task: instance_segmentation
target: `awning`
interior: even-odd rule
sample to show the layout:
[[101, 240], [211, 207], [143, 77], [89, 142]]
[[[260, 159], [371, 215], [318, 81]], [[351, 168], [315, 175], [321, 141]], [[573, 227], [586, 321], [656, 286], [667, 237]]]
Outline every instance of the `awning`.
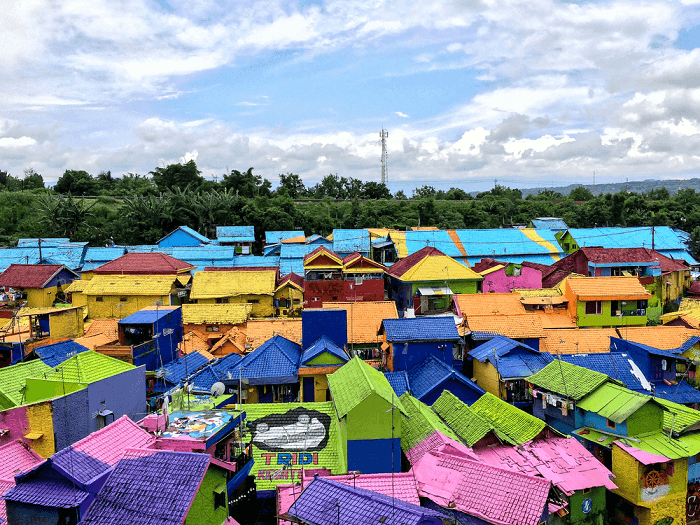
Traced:
[[24, 435], [24, 437], [30, 440], [37, 440], [43, 437], [44, 433], [40, 432], [30, 432]]
[[442, 287], [419, 287], [418, 290], [419, 294], [423, 296], [436, 295], [454, 295], [454, 292], [447, 286]]

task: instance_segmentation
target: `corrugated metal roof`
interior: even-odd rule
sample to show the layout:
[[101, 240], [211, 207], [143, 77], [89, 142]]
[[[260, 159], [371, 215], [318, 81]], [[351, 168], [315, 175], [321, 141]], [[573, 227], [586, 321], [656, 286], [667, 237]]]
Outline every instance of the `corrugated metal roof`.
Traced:
[[537, 217], [539, 218], [532, 219], [531, 222], [534, 228], [539, 229], [548, 229], [558, 231], [566, 230], [568, 227], [562, 218], [546, 217]]
[[355, 252], [368, 253], [370, 250], [370, 236], [368, 231], [363, 229], [333, 229], [333, 251], [337, 253], [346, 254]]
[[190, 299], [198, 299], [228, 297], [233, 297], [241, 295], [274, 295], [277, 272], [270, 270], [262, 271], [201, 271], [194, 274], [190, 295]]
[[254, 226], [219, 226], [216, 228], [217, 238], [218, 242], [255, 242]]
[[[606, 248], [630, 248], [643, 247], [652, 248], [652, 227], [603, 227], [599, 228], [589, 228], [585, 229], [573, 228], [567, 230], [577, 243], [579, 247], [590, 246], [598, 246]], [[666, 250], [676, 250], [687, 251], [686, 243], [687, 238], [685, 233], [667, 226], [654, 226], [653, 230], [654, 238], [654, 249], [662, 253]]]
[[453, 317], [444, 317], [428, 317], [393, 319], [386, 319], [382, 321], [382, 325], [386, 334], [387, 341], [391, 343], [396, 343], [420, 341], [458, 341], [460, 338]]
[[123, 325], [130, 324], [152, 324], [169, 315], [181, 307], [177, 306], [163, 306], [156, 308], [147, 308], [136, 312], [125, 318], [120, 320], [119, 323]]
[[281, 241], [302, 236], [306, 235], [304, 231], [265, 231], [265, 244], [268, 245], [280, 243]]
[[618, 424], [622, 423], [631, 415], [644, 405], [652, 400], [650, 396], [630, 390], [622, 386], [611, 383], [604, 383], [577, 403], [578, 408], [596, 413]]
[[211, 240], [206, 237], [195, 230], [187, 226], [180, 226], [175, 230], [171, 232], [159, 240], [157, 244], [159, 244], [164, 240], [178, 231], [182, 231], [186, 233], [196, 239], [205, 244], [211, 243]]

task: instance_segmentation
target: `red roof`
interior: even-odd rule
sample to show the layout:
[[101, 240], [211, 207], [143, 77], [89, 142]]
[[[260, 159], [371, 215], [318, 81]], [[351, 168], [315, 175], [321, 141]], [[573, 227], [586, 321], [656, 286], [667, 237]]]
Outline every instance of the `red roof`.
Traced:
[[689, 294], [692, 295], [696, 295], [694, 296], [700, 295], [700, 281], [693, 281], [689, 289]]
[[292, 272], [280, 278], [277, 285], [278, 287], [284, 284], [289, 281], [295, 284], [304, 289], [305, 280], [304, 277], [298, 275]]
[[504, 267], [508, 265], [508, 263], [499, 261], [489, 258], [483, 258], [471, 268], [478, 273], [494, 267], [500, 265], [504, 266]]
[[63, 265], [31, 265], [11, 264], [0, 276], [0, 286], [16, 288], [42, 288], [60, 271], [64, 268], [74, 274], [73, 272]]
[[162, 253], [128, 253], [116, 259], [94, 269], [94, 274], [134, 274], [167, 275], [180, 273], [196, 268], [191, 264]]
[[335, 253], [324, 246], [320, 246], [308, 254], [304, 257], [304, 262], [313, 257], [317, 254], [321, 252], [325, 252], [341, 260], [342, 262], [342, 258]]
[[387, 269], [387, 273], [396, 277], [400, 277], [427, 256], [441, 256], [445, 254], [436, 248], [427, 246], [420, 250], [397, 262]]

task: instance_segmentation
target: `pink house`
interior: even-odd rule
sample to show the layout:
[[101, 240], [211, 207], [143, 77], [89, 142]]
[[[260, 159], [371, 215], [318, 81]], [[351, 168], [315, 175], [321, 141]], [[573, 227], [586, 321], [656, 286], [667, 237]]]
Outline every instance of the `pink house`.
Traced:
[[473, 268], [476, 272], [483, 276], [482, 289], [483, 293], [510, 293], [515, 289], [535, 289], [542, 288], [542, 275], [541, 271], [526, 264], [518, 264], [503, 262], [492, 259], [482, 259], [479, 263], [475, 264]]

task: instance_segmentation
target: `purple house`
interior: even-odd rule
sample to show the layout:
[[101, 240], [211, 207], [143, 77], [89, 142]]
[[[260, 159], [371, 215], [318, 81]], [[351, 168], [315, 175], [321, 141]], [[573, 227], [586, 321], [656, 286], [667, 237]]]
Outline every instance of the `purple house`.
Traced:
[[369, 490], [315, 476], [282, 518], [292, 519], [311, 525], [335, 525], [339, 523], [383, 523], [387, 525], [443, 525], [443, 520], [448, 518], [447, 514], [436, 510], [432, 510]]

